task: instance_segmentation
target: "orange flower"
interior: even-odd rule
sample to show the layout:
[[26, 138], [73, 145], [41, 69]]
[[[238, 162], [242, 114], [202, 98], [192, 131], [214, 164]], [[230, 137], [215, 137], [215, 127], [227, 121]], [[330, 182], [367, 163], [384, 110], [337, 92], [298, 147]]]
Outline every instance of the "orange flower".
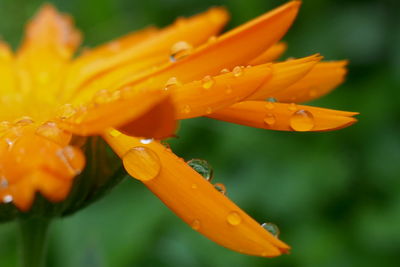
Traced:
[[80, 42], [80, 34], [73, 26], [70, 17], [59, 13], [47, 4], [29, 24], [21, 47], [15, 55], [4, 42], [0, 43], [1, 123], [0, 134], [0, 198], [6, 203], [12, 203], [23, 211], [29, 211], [37, 191], [52, 202], [62, 201], [67, 197], [74, 179], [84, 168], [85, 158], [81, 149], [74, 141], [77, 136], [101, 135], [122, 160], [125, 168], [130, 175], [140, 180], [172, 210], [194, 229], [223, 246], [246, 254], [270, 257], [289, 251], [289, 247], [251, 218], [186, 163], [161, 144], [160, 140], [174, 135], [177, 121], [202, 116], [264, 129], [291, 131], [325, 131], [338, 129], [354, 124], [354, 113], [294, 104], [311, 100], [326, 94], [344, 80], [346, 61], [322, 62], [319, 55], [273, 63], [285, 50], [286, 45], [279, 41], [291, 25], [299, 9], [300, 2], [292, 1], [235, 29], [216, 37], [228, 19], [228, 13], [222, 8], [213, 8], [202, 14], [190, 18], [177, 20], [173, 25], [163, 29], [148, 28], [87, 51], [74, 59], [73, 55]]

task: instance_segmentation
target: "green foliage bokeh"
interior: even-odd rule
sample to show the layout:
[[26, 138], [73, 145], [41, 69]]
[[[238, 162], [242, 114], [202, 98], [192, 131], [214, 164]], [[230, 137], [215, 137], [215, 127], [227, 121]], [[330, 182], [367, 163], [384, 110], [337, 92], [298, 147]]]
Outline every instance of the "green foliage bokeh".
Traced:
[[[350, 59], [348, 80], [334, 92], [312, 104], [326, 107], [360, 112], [359, 122], [348, 129], [326, 133], [291, 133], [266, 131], [205, 119], [196, 119], [182, 122], [179, 137], [171, 142], [173, 150], [185, 159], [198, 158], [206, 159], [214, 166], [215, 180], [226, 185], [229, 197], [260, 222], [272, 221], [281, 228], [281, 238], [293, 247], [292, 253], [278, 258], [266, 259], [242, 255], [222, 248], [193, 231], [174, 215], [140, 183], [132, 179], [124, 182], [104, 199], [73, 216], [58, 221], [52, 226], [49, 247], [48, 266], [70, 267], [182, 266], [305, 266], [331, 267], [336, 266], [397, 266], [400, 259], [400, 45], [400, 21], [397, 13], [400, 8], [396, 1], [348, 0], [305, 0], [296, 23], [284, 39], [289, 43], [289, 49], [284, 58], [291, 56], [300, 57], [319, 52], [328, 60]], [[162, 26], [172, 22], [177, 16], [194, 14], [215, 5], [227, 6], [233, 17], [228, 27], [236, 26], [282, 3], [274, 0], [202, 0], [151, 0], [143, 1], [121, 0], [59, 0], [51, 2], [63, 11], [72, 14], [85, 37], [84, 45], [92, 46], [151, 24]], [[24, 25], [43, 1], [0, 0], [0, 35], [16, 47], [21, 37]], [[8, 223], [0, 226], [0, 267], [16, 267], [16, 224]]]

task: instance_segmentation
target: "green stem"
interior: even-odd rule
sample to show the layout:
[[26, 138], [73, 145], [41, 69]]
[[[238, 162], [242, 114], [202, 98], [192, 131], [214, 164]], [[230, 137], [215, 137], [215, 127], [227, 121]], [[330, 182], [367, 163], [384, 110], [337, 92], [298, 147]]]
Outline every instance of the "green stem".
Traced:
[[47, 237], [48, 229], [51, 219], [47, 218], [39, 217], [31, 217], [29, 218], [21, 218], [18, 220], [20, 228], [20, 249], [21, 253], [20, 255], [21, 267], [40, 267], [44, 266], [44, 261], [47, 242]]

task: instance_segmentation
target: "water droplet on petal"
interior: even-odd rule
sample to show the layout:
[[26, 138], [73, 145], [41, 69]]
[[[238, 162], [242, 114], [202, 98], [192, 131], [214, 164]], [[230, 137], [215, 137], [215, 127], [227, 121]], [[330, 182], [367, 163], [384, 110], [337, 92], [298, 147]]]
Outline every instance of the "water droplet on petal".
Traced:
[[143, 144], [149, 144], [153, 142], [153, 138], [149, 138], [147, 139], [140, 139], [140, 142]]
[[271, 110], [274, 109], [275, 106], [274, 103], [267, 101], [265, 105], [265, 107], [267, 110]]
[[15, 124], [18, 126], [24, 126], [29, 125], [34, 123], [33, 119], [27, 116], [25, 116], [21, 118], [17, 120], [16, 120]]
[[215, 183], [214, 186], [215, 189], [220, 192], [224, 195], [226, 194], [226, 188], [224, 184], [220, 183]]
[[233, 211], [229, 213], [226, 219], [227, 219], [227, 222], [231, 225], [236, 226], [240, 224], [242, 220], [242, 219], [238, 212]]
[[210, 89], [214, 84], [214, 79], [209, 75], [205, 76], [202, 80], [202, 87], [205, 89]]
[[264, 119], [264, 123], [265, 123], [269, 126], [271, 126], [275, 124], [276, 123], [276, 119], [274, 115], [272, 114], [266, 114], [265, 118]]
[[297, 105], [294, 103], [292, 103], [288, 105], [288, 110], [291, 111], [296, 111], [297, 109]]
[[264, 229], [271, 233], [273, 236], [278, 237], [280, 233], [280, 231], [277, 225], [274, 224], [269, 222], [266, 222], [261, 225]]
[[61, 106], [58, 111], [57, 113], [61, 120], [62, 119], [67, 119], [71, 117], [77, 113], [77, 109], [70, 104], [66, 104], [62, 106]]
[[210, 182], [213, 178], [213, 169], [209, 163], [205, 160], [199, 159], [192, 159], [186, 162], [192, 168], [206, 179]]
[[233, 68], [232, 73], [234, 77], [238, 77], [242, 75], [243, 73], [243, 71], [241, 67], [239, 66], [237, 66]]
[[170, 77], [167, 81], [165, 85], [164, 90], [169, 90], [176, 87], [180, 86], [181, 84], [176, 77]]
[[112, 52], [118, 52], [120, 50], [121, 46], [119, 41], [114, 41], [110, 42], [107, 46], [108, 50]]
[[274, 103], [278, 102], [276, 98], [272, 97], [268, 97], [266, 100], [266, 101]]
[[211, 114], [213, 111], [211, 107], [207, 107], [206, 110], [206, 114]]
[[68, 133], [59, 128], [55, 122], [53, 122], [49, 121], [39, 126], [36, 130], [36, 134], [56, 143], [62, 144], [63, 143], [67, 143], [70, 141], [71, 135]]
[[5, 195], [3, 198], [3, 203], [11, 203], [13, 201], [13, 197], [10, 195]]
[[217, 39], [217, 37], [216, 36], [212, 36], [208, 38], [208, 43], [212, 43], [216, 41]]
[[230, 72], [229, 69], [225, 68], [223, 68], [220, 72], [221, 74], [225, 74]]
[[82, 155], [79, 154], [81, 154], [80, 150], [72, 146], [67, 146], [57, 151], [57, 155], [67, 168], [70, 174], [74, 176], [80, 174], [84, 166], [84, 159]]
[[199, 230], [201, 226], [201, 222], [197, 219], [196, 219], [192, 221], [191, 225], [192, 229], [197, 230]]
[[299, 110], [292, 115], [290, 119], [290, 127], [295, 131], [309, 131], [313, 129], [315, 125], [314, 118], [314, 117], [311, 112], [310, 112], [306, 110]]
[[171, 62], [175, 62], [184, 58], [190, 54], [193, 48], [190, 44], [184, 41], [179, 41], [172, 45], [170, 53], [170, 60]]
[[108, 90], [104, 89], [102, 90], [98, 90], [100, 91], [96, 92], [92, 99], [95, 104], [101, 104], [106, 103], [111, 101], [111, 94]]
[[161, 164], [160, 160], [158, 156], [154, 151], [147, 147], [137, 146], [139, 147], [134, 147], [126, 152], [126, 153], [123, 157], [123, 164], [128, 173], [133, 177], [141, 181], [149, 181], [155, 178], [159, 173], [161, 169]]

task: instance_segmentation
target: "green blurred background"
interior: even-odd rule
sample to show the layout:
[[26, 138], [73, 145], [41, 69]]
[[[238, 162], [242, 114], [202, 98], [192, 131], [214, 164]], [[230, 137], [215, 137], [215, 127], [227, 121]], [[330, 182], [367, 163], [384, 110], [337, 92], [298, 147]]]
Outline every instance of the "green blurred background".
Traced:
[[[73, 216], [57, 221], [51, 229], [48, 266], [70, 267], [181, 266], [315, 266], [323, 267], [338, 266], [399, 266], [400, 256], [400, 26], [398, 1], [341, 0], [305, 1], [296, 23], [284, 39], [289, 42], [289, 49], [284, 58], [291, 56], [300, 57], [319, 52], [328, 59], [350, 59], [350, 71], [346, 83], [328, 96], [313, 103], [320, 106], [360, 112], [359, 122], [351, 127], [337, 132], [321, 133], [297, 133], [275, 132], [249, 128], [206, 119], [197, 119], [183, 122], [179, 134], [180, 138], [170, 142], [175, 152], [186, 159], [199, 158], [208, 160], [215, 168], [215, 181], [224, 183], [227, 187], [228, 196], [260, 222], [273, 221], [281, 228], [281, 238], [293, 247], [292, 253], [278, 258], [266, 259], [241, 255], [218, 246], [192, 230], [170, 212], [162, 203], [137, 181], [129, 178], [102, 200]], [[157, 0], [136, 1], [124, 0], [59, 0], [51, 1], [60, 9], [73, 15], [78, 26], [85, 35], [84, 45], [91, 46], [151, 24], [162, 26], [172, 22], [177, 16], [194, 14], [214, 5], [225, 5], [233, 15], [229, 29], [285, 2], [272, 0], [235, 0], [231, 1]], [[43, 1], [0, 0], [0, 34], [14, 45], [18, 44], [26, 21]], [[0, 226], [0, 267], [16, 266], [16, 224], [8, 223]]]

